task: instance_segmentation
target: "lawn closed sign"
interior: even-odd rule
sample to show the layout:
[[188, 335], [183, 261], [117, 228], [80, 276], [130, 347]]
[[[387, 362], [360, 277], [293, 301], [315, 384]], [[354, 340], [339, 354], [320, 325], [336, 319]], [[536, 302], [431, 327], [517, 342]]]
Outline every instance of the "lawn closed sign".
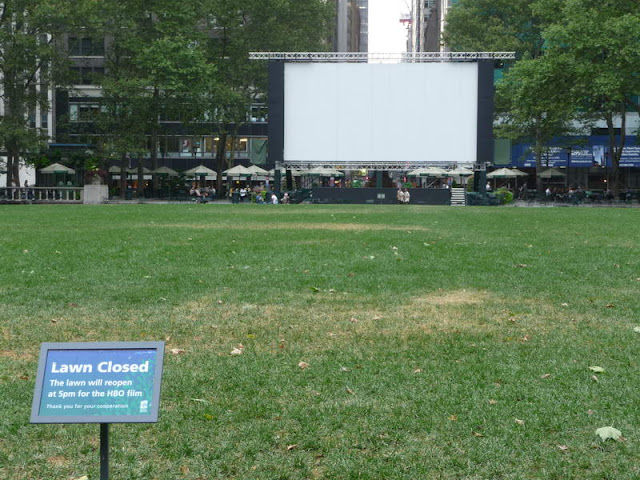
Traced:
[[31, 417], [31, 423], [120, 423], [157, 422], [164, 349], [164, 342], [116, 342], [112, 343], [42, 343]]

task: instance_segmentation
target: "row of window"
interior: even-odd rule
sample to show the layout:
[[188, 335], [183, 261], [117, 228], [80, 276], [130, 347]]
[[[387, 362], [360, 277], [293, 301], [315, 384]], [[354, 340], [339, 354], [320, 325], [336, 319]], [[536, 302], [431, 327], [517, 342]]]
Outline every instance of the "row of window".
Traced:
[[[105, 112], [105, 107], [96, 102], [73, 102], [69, 104], [69, 119], [73, 122], [93, 122], [96, 116], [101, 112]], [[252, 123], [265, 123], [268, 119], [267, 105], [262, 104], [251, 105], [250, 111], [247, 114], [246, 121]], [[176, 120], [163, 118], [160, 120], [167, 122], [180, 121], [180, 119]], [[191, 119], [189, 118], [184, 121], [191, 121]]]

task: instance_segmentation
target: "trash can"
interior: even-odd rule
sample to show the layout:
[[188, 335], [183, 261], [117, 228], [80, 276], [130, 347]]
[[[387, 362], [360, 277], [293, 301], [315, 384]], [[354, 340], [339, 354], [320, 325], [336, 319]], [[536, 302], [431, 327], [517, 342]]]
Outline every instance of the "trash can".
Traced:
[[240, 196], [239, 192], [233, 192], [232, 195], [232, 203], [236, 204], [240, 203]]
[[133, 189], [131, 187], [127, 187], [125, 194], [126, 201], [127, 200], [132, 200], [133, 193]]

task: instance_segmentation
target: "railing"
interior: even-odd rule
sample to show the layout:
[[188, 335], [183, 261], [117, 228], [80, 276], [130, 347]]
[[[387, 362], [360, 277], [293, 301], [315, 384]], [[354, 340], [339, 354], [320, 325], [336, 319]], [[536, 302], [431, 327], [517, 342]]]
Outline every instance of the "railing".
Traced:
[[10, 187], [0, 188], [0, 203], [76, 203], [80, 204], [83, 203], [84, 191], [84, 187]]

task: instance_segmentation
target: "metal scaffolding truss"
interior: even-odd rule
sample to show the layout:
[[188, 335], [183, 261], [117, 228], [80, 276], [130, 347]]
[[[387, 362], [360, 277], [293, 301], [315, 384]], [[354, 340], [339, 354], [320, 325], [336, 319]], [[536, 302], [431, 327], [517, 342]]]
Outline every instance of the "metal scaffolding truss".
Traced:
[[339, 170], [345, 170], [349, 171], [360, 170], [403, 171], [413, 170], [418, 168], [435, 167], [447, 168], [456, 166], [457, 164], [453, 162], [426, 162], [422, 161], [408, 162], [357, 162], [347, 163], [319, 161], [306, 161], [302, 162], [290, 161], [281, 162], [279, 166], [287, 169], [306, 170], [318, 167], [327, 167]]
[[274, 60], [296, 62], [345, 62], [362, 63], [384, 61], [398, 61], [406, 63], [437, 62], [447, 61], [458, 62], [484, 60], [515, 60], [515, 52], [441, 52], [395, 53], [337, 52], [249, 52], [249, 60]]

